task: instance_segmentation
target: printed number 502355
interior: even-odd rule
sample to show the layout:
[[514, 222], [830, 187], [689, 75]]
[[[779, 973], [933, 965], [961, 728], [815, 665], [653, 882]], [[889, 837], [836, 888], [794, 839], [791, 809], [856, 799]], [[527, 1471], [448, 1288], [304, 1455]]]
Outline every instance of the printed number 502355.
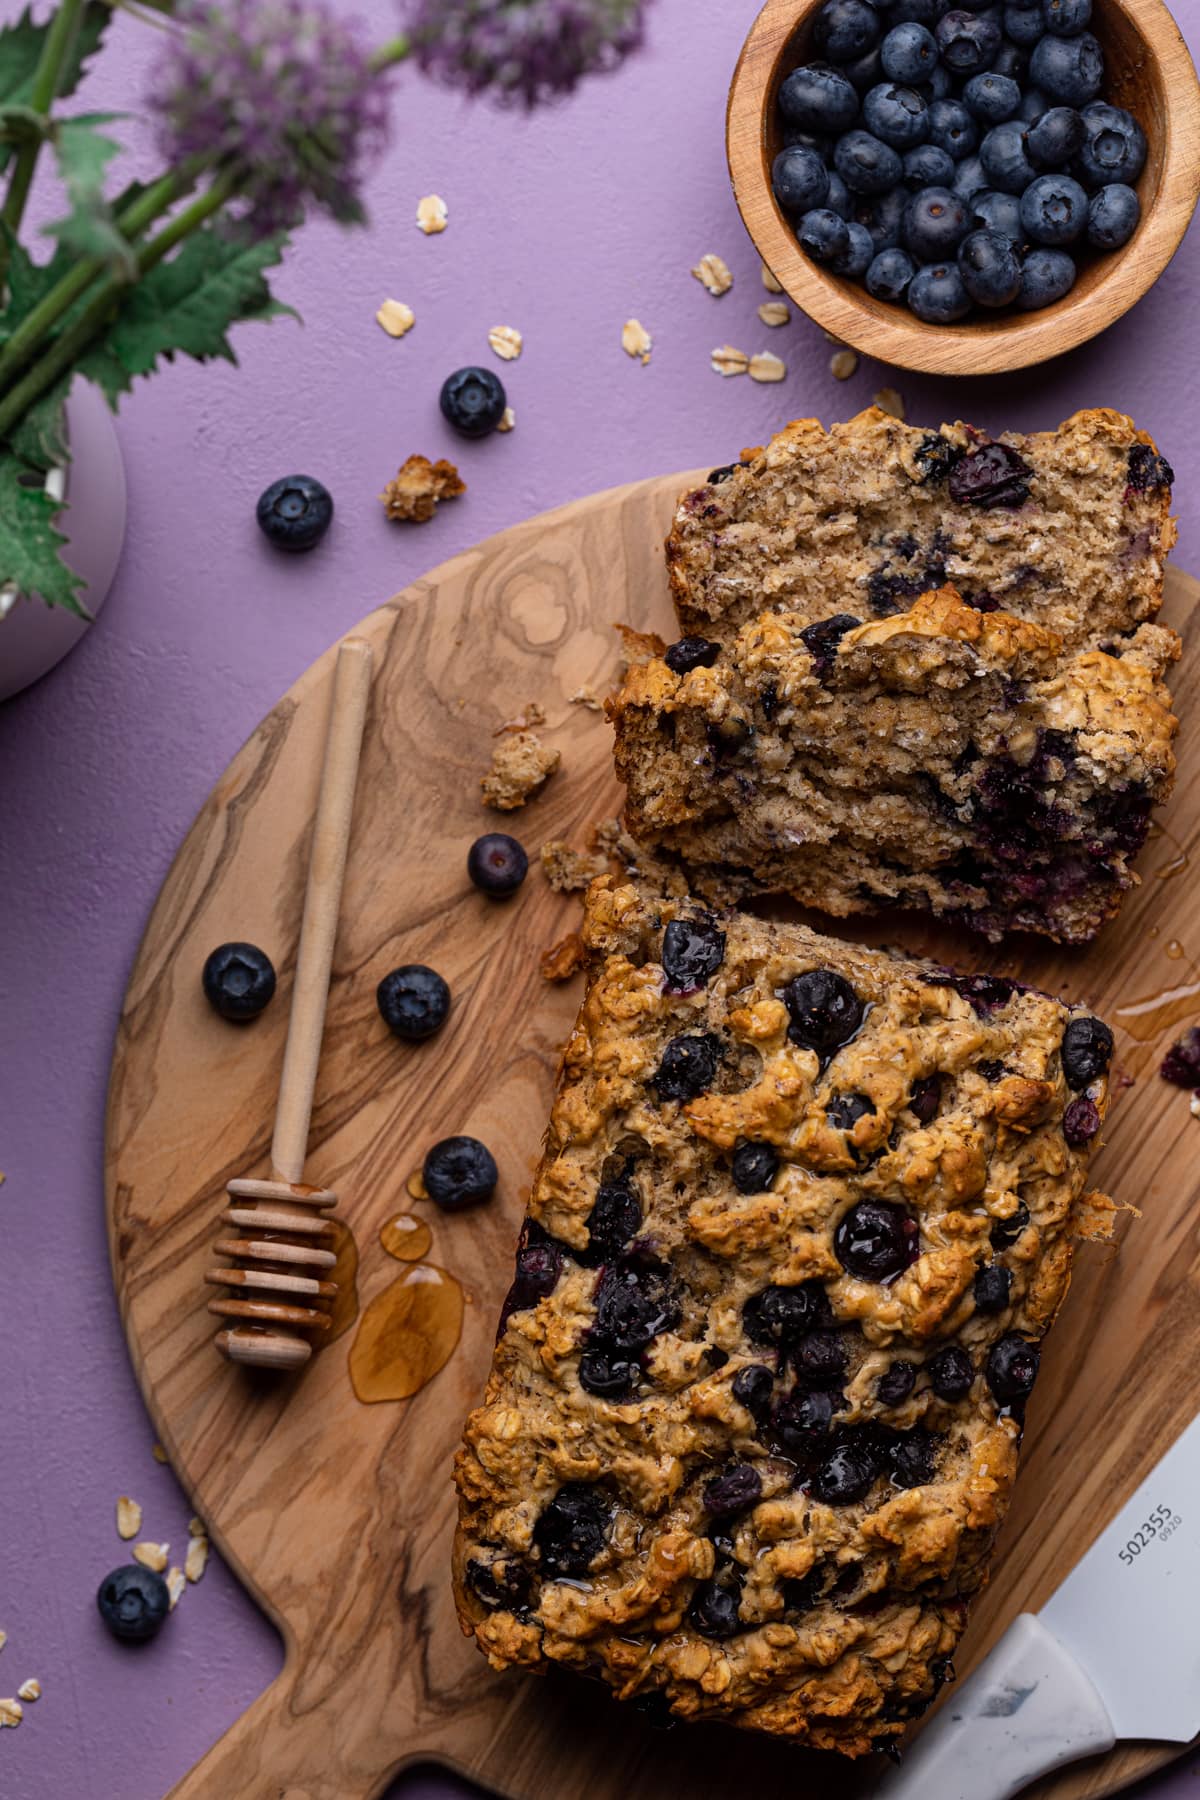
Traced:
[[1168, 1538], [1181, 1523], [1181, 1518], [1169, 1505], [1161, 1504], [1156, 1506], [1118, 1553], [1121, 1561], [1126, 1564], [1132, 1564], [1136, 1559], [1152, 1542]]

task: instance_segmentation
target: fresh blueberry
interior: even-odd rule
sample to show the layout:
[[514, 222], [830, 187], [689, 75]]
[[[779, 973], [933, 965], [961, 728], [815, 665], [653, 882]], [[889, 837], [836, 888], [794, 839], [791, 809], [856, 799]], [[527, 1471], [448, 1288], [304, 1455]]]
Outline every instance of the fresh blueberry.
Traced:
[[946, 324], [958, 321], [969, 313], [971, 304], [956, 263], [927, 264], [919, 269], [909, 287], [907, 301], [910, 310], [922, 321], [933, 324]]
[[888, 12], [894, 26], [911, 22], [931, 27], [948, 7], [948, 0], [892, 0]]
[[917, 1366], [901, 1359], [890, 1364], [876, 1382], [875, 1397], [881, 1405], [889, 1407], [900, 1406], [910, 1395], [916, 1382]]
[[848, 614], [837, 614], [828, 618], [815, 621], [797, 634], [813, 659], [813, 671], [820, 680], [825, 681], [834, 667], [838, 647], [845, 635], [863, 622], [855, 616]]
[[[737, 1582], [726, 1579], [712, 1579], [699, 1583], [694, 1592], [688, 1608], [687, 1619], [694, 1629], [703, 1636], [722, 1640], [734, 1635], [742, 1628], [739, 1616], [740, 1592]], [[841, 3], [841, 0], [826, 0], [827, 6]]]
[[612, 1522], [612, 1506], [598, 1490], [583, 1483], [569, 1483], [560, 1488], [533, 1525], [532, 1538], [543, 1570], [549, 1577], [583, 1578], [606, 1546]]
[[1017, 304], [1021, 310], [1036, 310], [1050, 305], [1062, 298], [1072, 289], [1076, 276], [1076, 265], [1071, 255], [1065, 250], [1040, 248], [1029, 252], [1024, 259], [1021, 289]]
[[994, 20], [957, 8], [947, 13], [936, 25], [935, 34], [942, 62], [957, 76], [968, 76], [988, 68], [1000, 47], [1002, 33], [999, 25]]
[[1008, 1304], [1012, 1279], [1011, 1272], [1000, 1264], [989, 1263], [977, 1271], [973, 1286], [973, 1294], [976, 1310], [983, 1314], [993, 1314], [1003, 1311]]
[[885, 36], [880, 49], [881, 61], [885, 73], [891, 81], [908, 84], [924, 81], [938, 64], [938, 47], [932, 34], [923, 24], [913, 21], [897, 23]]
[[1020, 100], [1020, 89], [1016, 81], [993, 70], [975, 75], [966, 84], [963, 91], [963, 99], [967, 107], [976, 118], [988, 125], [1000, 124], [1016, 115]]
[[467, 861], [468, 876], [474, 885], [492, 898], [508, 898], [524, 882], [528, 869], [528, 856], [518, 840], [505, 833], [487, 833], [475, 840], [469, 850]]
[[762, 1481], [758, 1470], [751, 1464], [740, 1464], [705, 1483], [702, 1496], [705, 1510], [715, 1517], [730, 1517], [757, 1503], [762, 1498]]
[[787, 123], [811, 131], [837, 135], [850, 127], [858, 117], [859, 103], [858, 94], [842, 71], [818, 64], [795, 69], [785, 80], [779, 89], [779, 109]]
[[682, 676], [699, 667], [711, 667], [716, 661], [720, 653], [720, 645], [701, 636], [688, 636], [674, 642], [666, 649], [663, 659], [670, 670], [678, 676]]
[[905, 210], [903, 233], [905, 246], [919, 263], [932, 263], [953, 255], [968, 228], [969, 220], [966, 205], [950, 189], [933, 187], [919, 192], [910, 199]]
[[1077, 241], [1086, 231], [1088, 216], [1088, 197], [1082, 186], [1071, 177], [1061, 174], [1045, 174], [1032, 181], [1021, 196], [1021, 221], [1027, 236], [1035, 244], [1060, 247]]
[[927, 187], [949, 187], [955, 177], [956, 164], [948, 152], [930, 143], [922, 143], [909, 150], [903, 158], [903, 183], [912, 193]]
[[515, 1261], [514, 1278], [503, 1303], [499, 1328], [501, 1333], [511, 1313], [530, 1309], [554, 1291], [562, 1273], [564, 1255], [562, 1247], [534, 1221], [527, 1219], [523, 1227]]
[[831, 211], [844, 220], [849, 220], [853, 209], [854, 200], [841, 177], [836, 171], [831, 169], [828, 173], [828, 189], [825, 201], [825, 209]]
[[804, 130], [795, 126], [785, 126], [782, 135], [782, 144], [784, 148], [803, 147], [814, 151], [824, 162], [829, 153], [831, 142], [829, 136]]
[[900, 244], [904, 210], [909, 195], [903, 188], [897, 186], [872, 199], [857, 198], [852, 213], [853, 221], [864, 225], [870, 234], [876, 252]]
[[750, 1341], [761, 1345], [788, 1346], [808, 1332], [827, 1323], [831, 1315], [827, 1297], [821, 1282], [813, 1280], [794, 1286], [769, 1286], [750, 1296], [743, 1308], [743, 1327]]
[[1140, 220], [1140, 203], [1136, 192], [1130, 187], [1120, 184], [1110, 184], [1103, 187], [1090, 198], [1087, 233], [1088, 241], [1097, 248], [1108, 250], [1120, 248], [1131, 238]]
[[656, 1073], [651, 1082], [661, 1103], [693, 1099], [710, 1087], [715, 1080], [720, 1058], [720, 1047], [717, 1039], [708, 1033], [675, 1036], [666, 1044]]
[[858, 1092], [833, 1094], [825, 1106], [826, 1118], [835, 1129], [849, 1132], [861, 1118], [874, 1114], [876, 1110], [875, 1103], [868, 1095]]
[[[1012, 447], [991, 442], [977, 447], [960, 459], [950, 474], [948, 485], [951, 498], [957, 503], [985, 508], [1018, 508], [1028, 497], [1032, 469]], [[981, 1017], [1011, 998], [1013, 984], [1002, 977], [959, 977], [954, 984]]]
[[1064, 38], [1051, 35], [1044, 36], [1033, 49], [1029, 72], [1034, 85], [1059, 103], [1079, 108], [1096, 98], [1102, 85], [1104, 73], [1104, 54], [1095, 37], [1086, 31], [1076, 37]]
[[910, 1266], [920, 1254], [919, 1229], [916, 1220], [903, 1207], [891, 1202], [871, 1199], [858, 1202], [840, 1220], [834, 1235], [834, 1251], [843, 1267], [850, 1273], [864, 1280], [883, 1282], [892, 1280]]
[[810, 1484], [810, 1491], [817, 1500], [829, 1505], [846, 1505], [862, 1500], [878, 1477], [879, 1467], [873, 1436], [866, 1432], [861, 1432], [845, 1437], [815, 1471]]
[[1085, 129], [1083, 116], [1073, 108], [1056, 106], [1045, 111], [1027, 133], [1025, 149], [1029, 161], [1036, 169], [1053, 170], [1063, 169], [1079, 151], [1084, 141]]
[[584, 1390], [596, 1397], [616, 1402], [627, 1399], [634, 1393], [641, 1379], [641, 1369], [636, 1359], [603, 1349], [585, 1349], [579, 1358], [579, 1381]]
[[773, 1186], [781, 1161], [778, 1151], [773, 1144], [743, 1139], [735, 1147], [731, 1162], [732, 1180], [738, 1192], [748, 1195], [766, 1192]]
[[801, 247], [810, 258], [821, 266], [830, 267], [849, 252], [850, 238], [847, 222], [831, 209], [822, 207], [811, 210], [803, 216], [797, 230], [797, 236]]
[[878, 12], [864, 0], [825, 0], [816, 15], [813, 31], [816, 49], [831, 62], [839, 64], [852, 63], [875, 49], [883, 33]]
[[1091, 1099], [1081, 1095], [1069, 1103], [1063, 1115], [1063, 1134], [1068, 1145], [1076, 1149], [1083, 1149], [1099, 1132], [1102, 1122], [1098, 1107]]
[[589, 1235], [587, 1250], [575, 1254], [585, 1266], [596, 1267], [619, 1255], [636, 1235], [642, 1225], [642, 1211], [639, 1199], [627, 1182], [618, 1180], [602, 1182], [597, 1191], [596, 1199], [585, 1222]]
[[1059, 37], [1073, 37], [1084, 31], [1091, 21], [1092, 9], [1092, 0], [1042, 0], [1047, 31]]
[[880, 49], [877, 44], [873, 49], [854, 61], [842, 65], [842, 71], [848, 78], [858, 94], [862, 95], [883, 78], [883, 72]]
[[278, 548], [293, 552], [303, 552], [313, 549], [324, 536], [333, 518], [334, 505], [329, 491], [313, 477], [301, 474], [282, 478], [269, 485], [259, 497], [256, 508], [257, 523], [268, 540]]
[[928, 1124], [936, 1117], [941, 1103], [941, 1079], [937, 1074], [917, 1078], [913, 1083], [908, 1102], [909, 1109], [921, 1124]]
[[97, 1606], [103, 1621], [113, 1636], [123, 1641], [144, 1641], [155, 1637], [171, 1609], [169, 1592], [163, 1576], [135, 1563], [116, 1568], [104, 1578], [97, 1592]]
[[230, 942], [217, 947], [206, 959], [202, 973], [203, 991], [212, 1008], [230, 1022], [245, 1022], [258, 1016], [272, 999], [276, 986], [276, 974], [269, 957], [255, 945], [242, 942]]
[[1114, 1046], [1113, 1033], [1104, 1022], [1092, 1016], [1071, 1018], [1063, 1033], [1060, 1052], [1064, 1077], [1073, 1090], [1081, 1090], [1104, 1074], [1109, 1066]]
[[906, 150], [925, 139], [928, 132], [928, 109], [921, 95], [912, 88], [889, 82], [873, 87], [863, 99], [863, 121], [868, 130], [884, 143], [899, 151]]
[[994, 1397], [1003, 1404], [1021, 1403], [1028, 1395], [1036, 1382], [1040, 1361], [1040, 1353], [1037, 1347], [1017, 1334], [1013, 1333], [1002, 1337], [989, 1353], [985, 1369], [988, 1385]]
[[929, 103], [953, 97], [955, 90], [955, 79], [940, 61], [929, 77], [920, 87]]
[[775, 197], [786, 211], [802, 214], [823, 205], [828, 189], [828, 176], [824, 161], [816, 151], [803, 145], [797, 145], [779, 152], [772, 166], [772, 183]]
[[469, 438], [481, 438], [495, 430], [502, 420], [507, 404], [507, 397], [503, 384], [492, 371], [476, 366], [470, 366], [459, 369], [449, 376], [442, 387], [439, 401], [441, 412], [449, 424], [462, 435]]
[[1020, 121], [1028, 125], [1036, 123], [1052, 106], [1051, 99], [1036, 88], [1026, 88], [1022, 96], [1017, 116]]
[[788, 1037], [797, 1045], [815, 1050], [823, 1062], [854, 1037], [863, 1022], [864, 1006], [847, 980], [833, 970], [816, 968], [795, 977], [787, 984], [782, 996], [790, 1018]]
[[439, 1030], [447, 1018], [451, 1003], [450, 989], [441, 975], [425, 965], [413, 964], [398, 968], [385, 975], [378, 985], [376, 996], [380, 1014], [391, 1031], [399, 1038], [416, 1041], [429, 1037]]
[[1083, 181], [1093, 188], [1113, 183], [1129, 186], [1136, 182], [1144, 167], [1147, 151], [1146, 138], [1139, 124], [1126, 110], [1100, 102], [1095, 102], [1085, 108], [1081, 117], [1084, 133], [1083, 142], [1078, 154], [1077, 169]]
[[1045, 19], [1041, 4], [1011, 4], [1004, 7], [1002, 23], [1005, 36], [1020, 47], [1031, 49], [1045, 33]]
[[980, 145], [979, 156], [991, 187], [1021, 195], [1037, 175], [1025, 152], [1024, 141], [1026, 128], [1020, 120], [1011, 120], [990, 129]]
[[853, 129], [839, 138], [834, 150], [835, 169], [853, 194], [880, 195], [896, 186], [902, 176], [902, 163], [897, 151], [864, 129]]
[[1010, 80], [1017, 85], [1018, 93], [1017, 106], [1020, 102], [1020, 92], [1028, 71], [1028, 54], [1024, 49], [1012, 42], [1004, 41], [992, 62], [990, 72], [999, 78]]
[[964, 1398], [974, 1384], [975, 1372], [969, 1355], [961, 1346], [950, 1344], [937, 1351], [927, 1364], [927, 1370], [934, 1393], [943, 1400], [954, 1401]]
[[1009, 239], [1015, 245], [1023, 244], [1024, 236], [1020, 218], [1020, 197], [995, 190], [985, 190], [971, 197], [968, 208], [972, 230], [985, 230]]
[[679, 993], [691, 993], [704, 986], [721, 965], [725, 954], [726, 936], [710, 918], [677, 918], [669, 922], [664, 933], [662, 953], [662, 965], [669, 989]]
[[906, 252], [898, 247], [893, 247], [876, 254], [868, 269], [865, 280], [867, 289], [875, 298], [896, 302], [903, 300], [916, 270], [915, 264]]
[[748, 1410], [759, 1425], [763, 1423], [770, 1413], [774, 1382], [773, 1370], [762, 1364], [749, 1364], [740, 1369], [734, 1377], [731, 1386], [732, 1398]]
[[865, 226], [853, 221], [847, 225], [848, 243], [845, 253], [837, 258], [831, 266], [834, 273], [858, 280], [863, 278], [875, 255], [874, 243], [869, 232]]
[[989, 188], [989, 180], [978, 155], [970, 155], [959, 162], [954, 180], [951, 186], [952, 192], [965, 202], [970, 202], [976, 194]]
[[918, 1426], [908, 1431], [892, 1433], [885, 1446], [888, 1471], [894, 1484], [901, 1489], [909, 1489], [928, 1484], [934, 1479], [936, 1454], [940, 1441], [937, 1436]]
[[805, 1463], [825, 1449], [835, 1409], [834, 1397], [827, 1389], [804, 1391], [797, 1390], [781, 1398], [774, 1406], [770, 1420], [773, 1439], [781, 1451], [794, 1461]]
[[1010, 1248], [1017, 1240], [1028, 1225], [1030, 1218], [1029, 1210], [1024, 1202], [1018, 1202], [1012, 1213], [1003, 1219], [996, 1220], [991, 1227], [990, 1240], [993, 1247], [999, 1250]]
[[788, 1359], [795, 1371], [798, 1386], [805, 1388], [823, 1388], [840, 1387], [845, 1376], [847, 1364], [846, 1348], [841, 1334], [837, 1330], [819, 1329], [805, 1335], [790, 1350]]
[[978, 146], [979, 132], [975, 119], [960, 101], [953, 99], [934, 100], [929, 107], [929, 142], [943, 150], [957, 162], [973, 153]]
[[589, 1347], [626, 1352], [642, 1350], [662, 1331], [671, 1329], [678, 1321], [679, 1307], [664, 1266], [645, 1257], [632, 1254], [609, 1263], [604, 1267], [594, 1292], [595, 1320], [588, 1334]]
[[1019, 293], [1021, 281], [1021, 259], [1015, 243], [1007, 236], [984, 228], [970, 233], [963, 241], [958, 254], [958, 265], [965, 289], [972, 300], [981, 305], [991, 307], [1006, 307]]
[[490, 1151], [478, 1140], [470, 1136], [456, 1135], [439, 1141], [427, 1152], [422, 1168], [424, 1183], [430, 1198], [445, 1211], [457, 1211], [490, 1199], [498, 1180], [498, 1170]]

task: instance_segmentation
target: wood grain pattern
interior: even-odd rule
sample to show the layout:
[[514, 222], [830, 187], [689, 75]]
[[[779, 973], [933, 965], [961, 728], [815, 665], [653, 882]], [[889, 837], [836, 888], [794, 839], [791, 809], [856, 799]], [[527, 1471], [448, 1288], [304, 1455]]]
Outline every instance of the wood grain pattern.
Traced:
[[1095, 0], [1092, 28], [1107, 53], [1106, 98], [1134, 112], [1148, 136], [1148, 158], [1138, 185], [1143, 217], [1131, 241], [1120, 250], [1085, 262], [1072, 292], [1044, 311], [978, 317], [947, 327], [925, 324], [901, 307], [874, 299], [861, 284], [823, 270], [800, 251], [792, 225], [771, 194], [770, 166], [781, 144], [776, 105], [777, 88], [788, 72], [811, 55], [811, 28], [820, 0], [767, 0], [748, 35], [731, 85], [727, 118], [727, 151], [734, 192], [743, 221], [763, 259], [801, 310], [843, 342], [894, 366], [949, 375], [994, 373], [1034, 365], [1084, 343], [1128, 311], [1163, 272], [1188, 227], [1200, 190], [1200, 86], [1186, 46], [1163, 0]]
[[[107, 1126], [107, 1204], [114, 1278], [135, 1368], [160, 1437], [221, 1550], [282, 1631], [287, 1661], [279, 1679], [176, 1791], [176, 1800], [363, 1800], [407, 1762], [432, 1756], [520, 1800], [586, 1794], [589, 1800], [726, 1800], [730, 1792], [812, 1789], [833, 1800], [869, 1793], [871, 1776], [711, 1726], [657, 1733], [585, 1682], [496, 1675], [458, 1632], [449, 1588], [450, 1462], [464, 1414], [482, 1390], [501, 1293], [579, 984], [544, 986], [538, 956], [576, 922], [575, 901], [552, 894], [537, 868], [512, 903], [493, 906], [466, 882], [466, 846], [497, 819], [477, 799], [495, 728], [536, 698], [565, 762], [540, 799], [507, 820], [531, 849], [613, 813], [617, 802], [606, 722], [566, 698], [585, 682], [603, 691], [615, 672], [614, 617], [671, 633], [661, 544], [682, 476], [603, 494], [511, 530], [446, 565], [364, 621], [377, 659], [307, 1165], [310, 1178], [335, 1189], [359, 1248], [358, 1293], [364, 1306], [402, 1271], [377, 1241], [386, 1220], [413, 1207], [402, 1184], [436, 1137], [469, 1130], [492, 1145], [503, 1175], [492, 1206], [452, 1218], [418, 1206], [433, 1228], [432, 1260], [460, 1278], [468, 1297], [461, 1347], [429, 1386], [405, 1404], [358, 1405], [347, 1375], [351, 1330], [288, 1379], [222, 1364], [214, 1358], [202, 1276], [228, 1178], [266, 1170], [335, 652], [309, 669], [234, 759], [184, 842], [155, 907], [129, 985], [114, 1056]], [[1086, 1246], [1030, 1412], [1026, 1463], [996, 1573], [964, 1644], [964, 1672], [1017, 1610], [1042, 1601], [1195, 1409], [1200, 1330], [1200, 1132], [1184, 1096], [1153, 1078], [1158, 1047], [1118, 1034], [1118, 1058], [1138, 1082], [1118, 1098], [1096, 1174], [1143, 1214], [1128, 1225], [1125, 1253]], [[1029, 942], [990, 959], [1105, 1011], [1164, 987], [1199, 981], [1200, 919], [1189, 879], [1159, 880], [1152, 871], [1200, 845], [1200, 764], [1184, 729], [1182, 781], [1143, 860], [1148, 878], [1096, 949], [1087, 954]], [[281, 973], [275, 1003], [249, 1028], [228, 1027], [204, 1005], [198, 976], [209, 948], [234, 936], [262, 943]], [[427, 1045], [400, 1045], [379, 1020], [373, 990], [388, 968], [415, 959], [443, 970], [456, 997], [448, 1027]], [[1130, 1749], [1042, 1786], [1042, 1800], [1106, 1795], [1166, 1759], [1163, 1747]], [[976, 942], [894, 918], [875, 933], [974, 967], [988, 960]], [[1190, 629], [1200, 586], [1173, 574], [1167, 616]], [[1200, 658], [1191, 657], [1176, 684], [1185, 720], [1200, 719]]]

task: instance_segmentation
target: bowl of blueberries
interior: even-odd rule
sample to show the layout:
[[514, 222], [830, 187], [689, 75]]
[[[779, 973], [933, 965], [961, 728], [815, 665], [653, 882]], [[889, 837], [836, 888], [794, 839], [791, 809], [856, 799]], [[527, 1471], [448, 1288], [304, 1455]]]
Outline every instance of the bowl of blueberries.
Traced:
[[767, 0], [745, 43], [731, 87], [727, 126], [730, 170], [739, 210], [763, 260], [796, 304], [841, 341], [895, 366], [946, 374], [990, 373], [1036, 364], [1085, 342], [1127, 311], [1160, 276], [1185, 233], [1200, 191], [1200, 87], [1188, 51], [1162, 0]]

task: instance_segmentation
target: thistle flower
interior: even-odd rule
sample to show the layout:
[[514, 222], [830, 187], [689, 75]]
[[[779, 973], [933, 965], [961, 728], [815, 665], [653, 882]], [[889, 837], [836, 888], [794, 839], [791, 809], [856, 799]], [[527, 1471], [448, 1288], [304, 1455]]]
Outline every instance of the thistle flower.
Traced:
[[149, 106], [158, 119], [161, 148], [174, 164], [198, 154], [222, 159], [245, 171], [240, 186], [252, 230], [261, 235], [297, 223], [307, 199], [346, 223], [363, 218], [360, 191], [364, 162], [382, 147], [387, 133], [389, 82], [371, 67], [370, 56], [354, 26], [334, 18], [319, 0], [182, 0], [175, 13], [181, 29], [171, 35], [158, 67]]
[[408, 33], [422, 70], [473, 95], [487, 91], [501, 104], [522, 104], [528, 108], [571, 91], [585, 74], [611, 70], [642, 42], [644, 0], [409, 0]]

